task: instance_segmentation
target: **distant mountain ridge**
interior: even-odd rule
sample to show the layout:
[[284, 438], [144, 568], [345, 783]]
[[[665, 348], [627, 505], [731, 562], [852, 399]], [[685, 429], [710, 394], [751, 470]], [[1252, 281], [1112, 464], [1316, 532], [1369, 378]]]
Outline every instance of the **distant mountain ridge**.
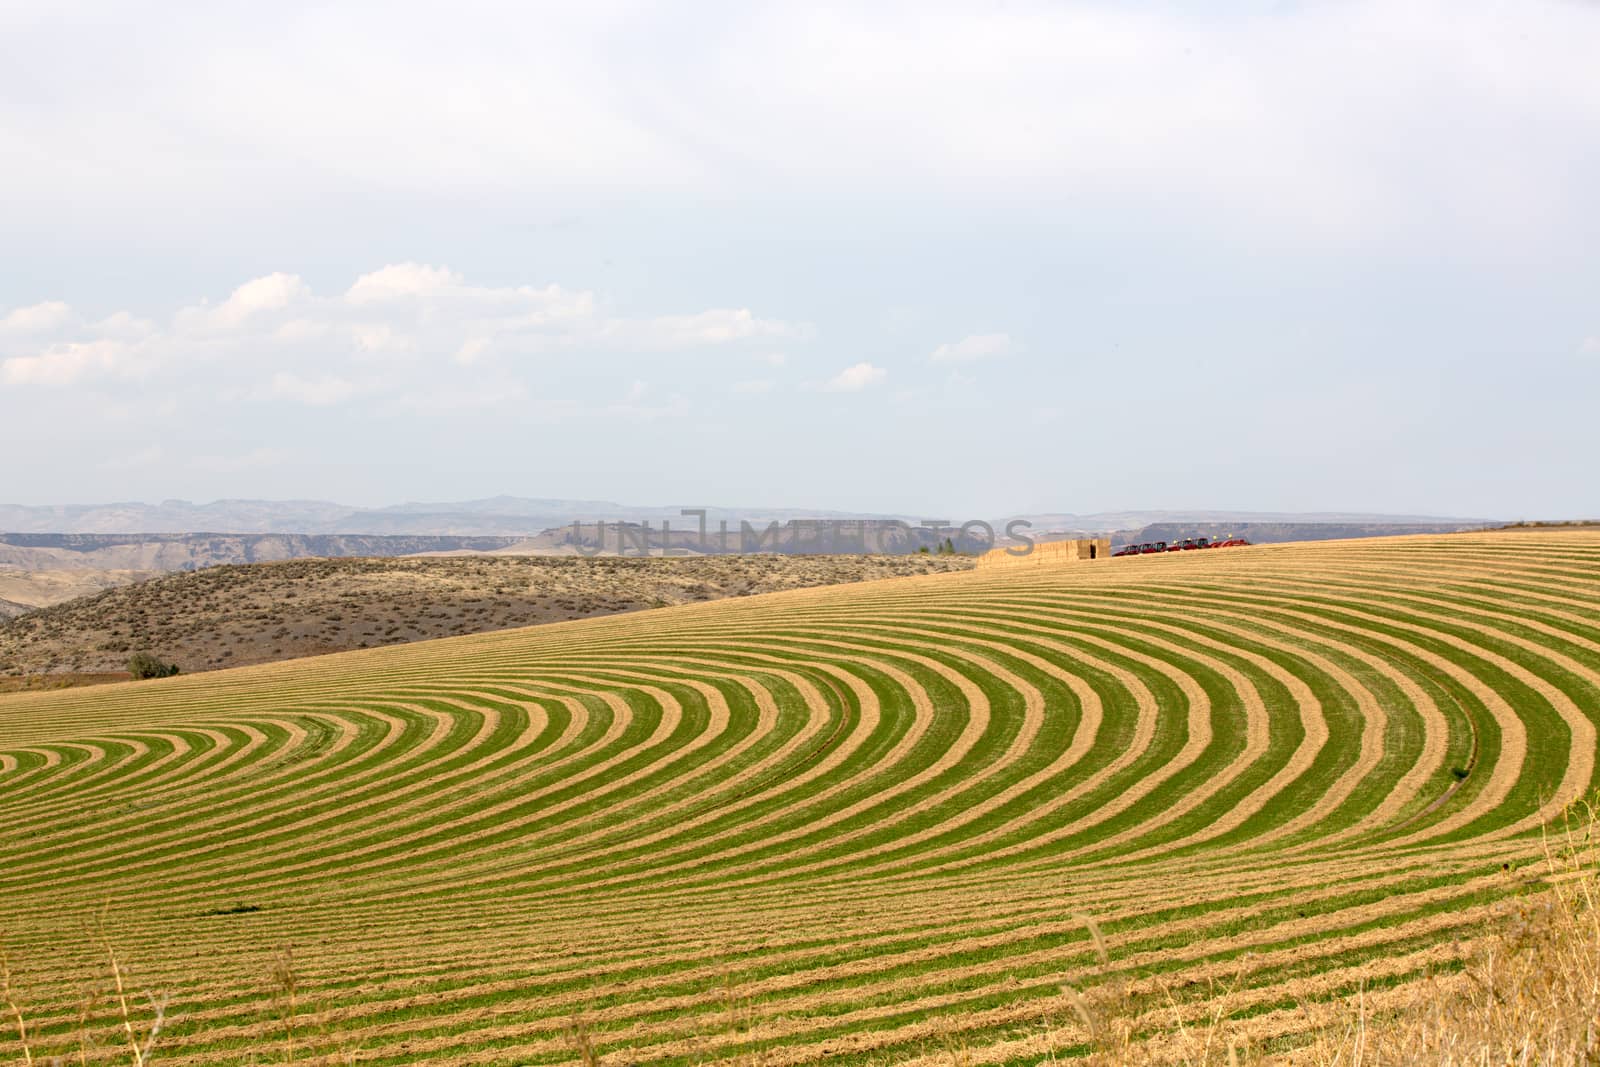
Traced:
[[1039, 513], [997, 518], [992, 516], [876, 514], [812, 508], [732, 507], [688, 504], [664, 506], [622, 504], [610, 501], [499, 496], [458, 502], [413, 502], [369, 508], [324, 501], [227, 499], [198, 504], [180, 500], [56, 506], [0, 505], [0, 533], [13, 534], [340, 534], [404, 536], [507, 537], [530, 536], [575, 522], [670, 522], [675, 530], [693, 527], [699, 520], [681, 514], [685, 509], [702, 508], [712, 529], [720, 522], [761, 524], [799, 519], [898, 519], [914, 524], [936, 517], [956, 523], [980, 518], [1000, 526], [1015, 516], [1033, 523], [1033, 532], [1111, 533], [1167, 522], [1325, 523], [1343, 525], [1414, 525], [1464, 527], [1497, 521], [1491, 519], [1357, 513], [1315, 513], [1245, 512], [1207, 509], [1126, 511], [1089, 514]]

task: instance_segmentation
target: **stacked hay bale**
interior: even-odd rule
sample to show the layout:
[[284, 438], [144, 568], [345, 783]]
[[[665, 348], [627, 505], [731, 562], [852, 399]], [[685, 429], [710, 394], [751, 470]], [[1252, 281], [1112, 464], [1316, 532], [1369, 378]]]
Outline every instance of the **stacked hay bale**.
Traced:
[[1111, 554], [1111, 543], [1109, 538], [1076, 539], [1036, 543], [1029, 551], [1018, 554], [1019, 549], [995, 548], [977, 558], [977, 567], [1035, 564], [1049, 564], [1095, 560], [1109, 558]]

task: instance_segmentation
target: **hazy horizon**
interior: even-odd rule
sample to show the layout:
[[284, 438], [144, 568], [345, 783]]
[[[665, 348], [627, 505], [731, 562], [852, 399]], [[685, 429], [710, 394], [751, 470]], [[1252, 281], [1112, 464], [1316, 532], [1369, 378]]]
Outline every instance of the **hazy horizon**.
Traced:
[[[917, 512], [835, 509], [801, 502], [736, 502], [709, 500], [666, 502], [533, 498], [502, 495], [489, 498], [455, 501], [391, 501], [376, 505], [359, 505], [341, 501], [245, 499], [81, 502], [46, 505], [22, 505], [0, 500], [0, 532], [35, 534], [87, 532], [118, 533], [166, 533], [186, 531], [286, 533], [375, 532], [359, 525], [365, 516], [377, 522], [434, 520], [431, 533], [448, 533], [447, 527], [480, 519], [498, 523], [527, 518], [531, 529], [548, 529], [576, 521], [664, 521], [677, 531], [694, 527], [702, 513], [711, 529], [720, 521], [734, 528], [742, 521], [783, 523], [795, 519], [935, 522], [951, 525], [972, 521], [998, 523], [1024, 518], [1035, 531], [1078, 522], [1084, 528], [1112, 529], [1166, 522], [1238, 522], [1248, 524], [1364, 524], [1492, 523], [1532, 517], [1441, 515], [1328, 511], [1288, 512], [1206, 508], [1175, 509], [1137, 508], [1093, 512], [1008, 510], [965, 515], [938, 508]], [[217, 526], [185, 525], [186, 518], [196, 523], [219, 522]], [[139, 525], [141, 516], [158, 521]]]
[[[725, 511], [741, 511], [755, 514], [779, 511], [865, 516], [944, 515], [957, 513], [934, 502], [929, 507], [905, 509], [848, 507], [800, 500], [759, 499], [749, 500], [726, 500], [699, 498], [635, 500], [600, 494], [566, 497], [497, 493], [488, 496], [453, 500], [413, 498], [356, 500], [309, 496], [266, 497], [231, 494], [217, 497], [125, 496], [96, 499], [59, 498], [30, 500], [0, 499], [0, 508], [57, 509], [103, 508], [117, 506], [158, 507], [176, 505], [200, 508], [231, 504], [290, 504], [333, 505], [363, 511], [379, 511], [482, 503], [498, 499], [608, 505], [645, 510], [704, 507]], [[1295, 518], [1324, 515], [1367, 519], [1516, 521], [1522, 519], [1583, 520], [1595, 517], [1590, 514], [1475, 514], [1462, 511], [1384, 511], [1323, 507], [1292, 510], [1247, 507], [1168, 506], [1158, 503], [1098, 508], [1044, 507], [1030, 509], [1001, 507], [981, 514], [1094, 516], [1124, 513], [1186, 515], [1206, 514]]]

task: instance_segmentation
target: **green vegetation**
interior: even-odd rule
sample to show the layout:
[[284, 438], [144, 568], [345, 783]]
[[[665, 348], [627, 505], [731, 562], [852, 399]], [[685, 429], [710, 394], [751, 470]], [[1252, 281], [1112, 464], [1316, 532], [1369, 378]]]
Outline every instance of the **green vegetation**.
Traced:
[[[298, 1061], [384, 1063], [1019, 1063], [1132, 1055], [1225, 1064], [1228, 1049], [1314, 1049], [1356, 998], [1367, 1024], [1480, 979], [1492, 923], [1543, 892], [1544, 831], [1595, 788], [1600, 686], [1600, 534], [1550, 531], [1296, 545], [942, 574], [772, 594], [184, 677], [159, 686], [112, 686], [0, 697], [0, 885], [10, 978], [36, 1063], [76, 1055], [80, 1033], [106, 1048], [120, 1025], [146, 1035], [159, 1018], [158, 1056], [202, 1064]], [[109, 900], [107, 924], [128, 980], [130, 1015], [105, 997], [107, 950], [80, 923]], [[1227, 1033], [1207, 1060], [1172, 1035]], [[19, 1055], [15, 1025], [0, 1034], [0, 1056]]]
[[180, 673], [180, 668], [175, 664], [167, 663], [148, 652], [138, 652], [128, 659], [127, 668], [133, 679], [138, 680], [172, 677]]

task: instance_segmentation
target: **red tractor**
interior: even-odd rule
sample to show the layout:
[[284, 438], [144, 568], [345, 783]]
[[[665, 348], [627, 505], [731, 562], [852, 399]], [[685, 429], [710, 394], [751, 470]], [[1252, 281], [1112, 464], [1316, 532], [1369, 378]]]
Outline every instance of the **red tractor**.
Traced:
[[1172, 552], [1247, 546], [1251, 544], [1246, 538], [1228, 536], [1218, 539], [1214, 539], [1203, 537], [1186, 538], [1180, 541], [1140, 543], [1127, 545], [1113, 553], [1113, 557], [1131, 556]]

